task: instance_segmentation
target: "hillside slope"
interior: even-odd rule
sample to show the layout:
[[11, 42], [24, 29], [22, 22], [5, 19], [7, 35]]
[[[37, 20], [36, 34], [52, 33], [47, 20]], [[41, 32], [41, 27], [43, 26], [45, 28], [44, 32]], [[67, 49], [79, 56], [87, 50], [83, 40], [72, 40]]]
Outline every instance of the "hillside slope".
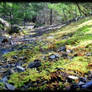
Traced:
[[[53, 90], [57, 90], [61, 89], [66, 90], [87, 88], [87, 83], [92, 79], [91, 75], [92, 77], [92, 17], [88, 17], [84, 19], [81, 19], [80, 21], [72, 23], [66, 26], [65, 26], [58, 30], [54, 30], [51, 32], [40, 36], [35, 38], [36, 43], [32, 44], [33, 43], [29, 43], [19, 48], [15, 51], [13, 51], [3, 55], [3, 61], [5, 61], [1, 63], [1, 68], [4, 73], [1, 72], [1, 78], [2, 80], [2, 76], [8, 76], [7, 78], [7, 82], [13, 86], [14, 84], [15, 89], [25, 90], [29, 89], [34, 91], [35, 90], [49, 90], [49, 89]], [[3, 81], [0, 86], [4, 87], [6, 85]], [[78, 83], [82, 82], [84, 84], [83, 85]], [[5, 68], [3, 67], [8, 66]]]

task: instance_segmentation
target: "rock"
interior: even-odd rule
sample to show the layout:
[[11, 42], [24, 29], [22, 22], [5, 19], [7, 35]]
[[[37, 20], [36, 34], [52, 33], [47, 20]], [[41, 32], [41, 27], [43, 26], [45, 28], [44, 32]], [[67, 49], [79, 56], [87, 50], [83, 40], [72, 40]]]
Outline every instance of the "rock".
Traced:
[[18, 61], [20, 62], [16, 62], [15, 66], [21, 66], [23, 63], [23, 61]]
[[16, 72], [11, 68], [9, 69], [4, 73], [3, 74], [4, 78], [6, 76], [10, 76], [12, 74]]
[[2, 41], [2, 43], [6, 43], [9, 42], [7, 38], [4, 38]]
[[54, 39], [54, 37], [53, 36], [49, 36], [49, 37], [46, 38], [48, 39]]
[[67, 58], [68, 56], [68, 54], [66, 53], [62, 53], [62, 55], [60, 55], [64, 58]]
[[45, 60], [48, 58], [45, 56], [43, 56], [42, 59]]
[[19, 60], [24, 60], [26, 58], [24, 57], [19, 57]]
[[71, 90], [74, 89], [74, 90], [79, 87], [77, 84], [72, 84], [71, 89]]
[[87, 83], [87, 79], [84, 77], [80, 77], [79, 80], [85, 83], [86, 81]]
[[68, 59], [72, 60], [73, 57], [71, 56], [67, 56]]
[[58, 52], [65, 51], [66, 51], [66, 47], [64, 46], [63, 46], [59, 48], [58, 51]]
[[4, 67], [0, 66], [0, 69]]
[[88, 73], [88, 77], [87, 77], [90, 81], [92, 78], [92, 71], [89, 71]]
[[56, 57], [55, 55], [52, 55], [48, 58], [53, 59], [57, 58]]
[[0, 83], [4, 83], [3, 82], [0, 78]]
[[91, 56], [92, 54], [92, 53], [88, 52], [87, 54], [86, 52], [86, 56]]
[[21, 66], [16, 66], [18, 72], [24, 72], [25, 70], [26, 69]]
[[67, 49], [66, 52], [69, 53], [73, 53], [73, 50]]
[[17, 59], [18, 57], [17, 56], [13, 56], [13, 59]]
[[87, 71], [89, 72], [87, 73], [92, 75], [92, 71]]
[[64, 87], [66, 88], [66, 91], [70, 91], [71, 87], [69, 86]]
[[76, 80], [74, 79], [79, 79], [77, 76], [69, 75], [68, 78], [72, 79]]
[[6, 69], [2, 68], [1, 70], [0, 68], [0, 73], [5, 73], [6, 71]]
[[82, 85], [86, 84], [84, 82], [80, 81], [78, 84], [78, 85], [81, 89]]
[[4, 65], [3, 68], [8, 68], [12, 65], [10, 64], [6, 64], [8, 65]]
[[15, 67], [15, 64], [11, 64], [11, 67]]
[[16, 72], [12, 69], [10, 69], [8, 70], [9, 74], [10, 75]]
[[63, 68], [56, 68], [54, 69], [61, 70], [66, 70]]
[[68, 82], [72, 82], [74, 80], [78, 80], [79, 78], [77, 76], [69, 75], [67, 78]]
[[12, 24], [11, 30], [7, 33], [11, 34], [14, 33], [18, 33], [22, 30], [21, 27], [15, 24], [13, 26]]
[[5, 54], [9, 52], [9, 50], [5, 49], [1, 49], [0, 52], [1, 50], [2, 54]]
[[5, 87], [9, 90], [15, 90], [15, 87], [12, 85], [8, 83], [5, 83]]
[[8, 80], [7, 76], [6, 76], [2, 78], [3, 83], [7, 82]]
[[85, 83], [85, 85], [82, 85], [82, 88], [92, 88], [92, 81], [88, 81], [90, 82]]
[[78, 56], [78, 54], [74, 54], [74, 57]]
[[41, 61], [39, 60], [34, 60], [34, 62], [31, 62], [28, 66], [28, 68], [36, 68], [40, 66], [41, 66]]
[[68, 39], [70, 37], [68, 36], [63, 36], [62, 39]]
[[59, 55], [55, 54], [57, 55], [53, 54], [49, 56], [49, 60], [55, 60], [59, 58]]

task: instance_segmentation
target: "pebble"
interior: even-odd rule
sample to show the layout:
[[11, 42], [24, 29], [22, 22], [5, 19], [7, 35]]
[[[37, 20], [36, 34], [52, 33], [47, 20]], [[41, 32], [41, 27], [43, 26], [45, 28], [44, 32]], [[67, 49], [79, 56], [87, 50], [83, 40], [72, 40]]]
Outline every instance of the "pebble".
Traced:
[[92, 88], [92, 81], [88, 81], [90, 82], [84, 83], [86, 84], [81, 87], [83, 88]]
[[66, 57], [70, 60], [72, 60], [73, 57], [72, 56], [68, 56]]
[[71, 90], [74, 89], [74, 90], [79, 87], [77, 84], [72, 84], [71, 89]]
[[68, 36], [63, 36], [62, 39], [68, 39], [70, 37]]
[[56, 68], [54, 69], [60, 70], [64, 70], [64, 68]]
[[73, 50], [67, 49], [66, 52], [69, 53], [73, 53]]
[[21, 66], [23, 62], [24, 61], [18, 61], [20, 62], [16, 62], [15, 66]]
[[26, 69], [21, 66], [16, 66], [18, 72], [24, 72], [25, 70]]
[[6, 88], [9, 90], [15, 90], [15, 87], [12, 85], [8, 83], [5, 83]]
[[70, 82], [71, 84], [72, 80], [76, 80], [80, 79], [76, 76], [70, 75], [67, 77], [68, 82]]
[[2, 80], [4, 83], [8, 81], [8, 80], [7, 76], [6, 76], [2, 78]]
[[80, 77], [79, 80], [83, 82], [87, 82], [87, 79], [84, 77]]
[[50, 58], [51, 60], [59, 58], [59, 55], [56, 54], [56, 55], [53, 54], [49, 56], [49, 60]]
[[84, 82], [80, 81], [78, 84], [78, 85], [81, 89], [82, 85], [86, 84]]
[[92, 54], [92, 53], [89, 52], [85, 55], [87, 56], [91, 56]]
[[69, 57], [68, 56], [68, 54], [66, 53], [62, 53], [62, 57], [65, 58]]
[[9, 74], [12, 74], [16, 72], [12, 69], [10, 69], [8, 70]]
[[57, 50], [61, 52], [62, 51], [66, 51], [66, 47], [64, 46], [61, 47]]
[[12, 65], [10, 64], [6, 64], [8, 65], [4, 65], [3, 68], [8, 68]]
[[13, 59], [17, 59], [18, 57], [17, 56], [13, 56]]
[[89, 71], [88, 74], [88, 78], [87, 76], [88, 80], [92, 80], [92, 71]]

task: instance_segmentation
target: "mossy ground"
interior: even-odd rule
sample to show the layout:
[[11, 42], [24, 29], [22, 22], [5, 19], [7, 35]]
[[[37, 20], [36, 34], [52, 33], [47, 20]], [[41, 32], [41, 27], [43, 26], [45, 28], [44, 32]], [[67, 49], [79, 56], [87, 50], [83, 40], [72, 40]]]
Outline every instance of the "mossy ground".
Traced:
[[[39, 88], [41, 90], [46, 88], [47, 86], [48, 88], [49, 83], [42, 85], [40, 84], [42, 80], [45, 80], [49, 82], [51, 79], [51, 73], [56, 72], [57, 72], [56, 68], [64, 68], [66, 73], [67, 71], [70, 74], [74, 75], [76, 74], [75, 71], [79, 74], [76, 75], [80, 76], [84, 76], [84, 74], [88, 72], [90, 69], [88, 67], [88, 63], [89, 65], [92, 61], [91, 60], [92, 56], [86, 56], [85, 54], [88, 52], [92, 52], [92, 33], [91, 35], [92, 29], [92, 17], [89, 17], [85, 19], [81, 19], [80, 21], [69, 24], [69, 25], [62, 28], [54, 32], [49, 33], [42, 36], [43, 38], [43, 42], [48, 42], [47, 44], [41, 45], [43, 44], [39, 42], [39, 44], [38, 46], [34, 46], [34, 48], [27, 49], [27, 48], [20, 51], [16, 51], [8, 53], [9, 54], [4, 55], [5, 58], [10, 58], [12, 56], [17, 55], [18, 57], [25, 56], [27, 57], [25, 66], [26, 66], [32, 61], [36, 59], [40, 59], [42, 65], [38, 68], [40, 72], [38, 72], [38, 70], [34, 68], [35, 69], [28, 69], [24, 72], [20, 73], [15, 73], [10, 76], [9, 83], [10, 83], [14, 84], [17, 88], [21, 88], [25, 84], [30, 82], [33, 83], [34, 87], [30, 87], [30, 89], [35, 89]], [[70, 49], [74, 50], [74, 54], [75, 53], [78, 55], [71, 60], [62, 58], [60, 58], [54, 62], [48, 61], [50, 60], [45, 60], [41, 57], [46, 56], [47, 56], [53, 52], [56, 53], [55, 50], [56, 50], [61, 46], [62, 46], [64, 45], [68, 48], [66, 49]], [[59, 85], [61, 89], [62, 88], [64, 87], [64, 84], [61, 82], [57, 83], [55, 83], [55, 85]], [[73, 35], [68, 37], [70, 38], [66, 39], [62, 39], [64, 36], [65, 35], [69, 36], [67, 35], [71, 34]], [[53, 38], [51, 39], [47, 39], [48, 36], [53, 36]], [[49, 85], [53, 88], [53, 86], [54, 84]], [[32, 44], [28, 44], [30, 48], [31, 45]], [[47, 51], [47, 53], [45, 54], [42, 53], [45, 52]], [[37, 85], [36, 82], [39, 81], [39, 82]], [[57, 76], [61, 76], [61, 80], [62, 78], [62, 76], [60, 75]]]

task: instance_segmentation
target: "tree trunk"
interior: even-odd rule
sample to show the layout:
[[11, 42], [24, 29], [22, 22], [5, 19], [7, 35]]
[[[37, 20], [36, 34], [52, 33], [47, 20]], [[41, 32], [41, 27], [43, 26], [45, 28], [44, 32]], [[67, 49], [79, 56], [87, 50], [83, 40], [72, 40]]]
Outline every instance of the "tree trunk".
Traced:
[[65, 22], [67, 19], [66, 15], [64, 9], [64, 8], [63, 8], [64, 20]]
[[50, 25], [52, 25], [52, 9], [50, 9]]

